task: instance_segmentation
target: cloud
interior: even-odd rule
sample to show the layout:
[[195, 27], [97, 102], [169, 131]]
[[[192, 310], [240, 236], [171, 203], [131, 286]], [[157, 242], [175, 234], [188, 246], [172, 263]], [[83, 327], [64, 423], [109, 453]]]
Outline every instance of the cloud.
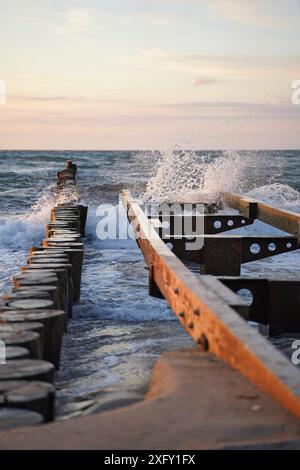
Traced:
[[299, 114], [299, 109], [291, 104], [292, 103], [284, 102], [280, 103], [280, 104], [252, 102], [224, 101], [192, 101], [190, 102], [179, 102], [155, 105], [148, 105], [148, 107], [169, 109], [167, 108], [178, 109], [182, 109], [193, 110], [200, 109], [198, 110], [215, 109], [231, 110], [240, 111], [253, 111], [258, 112], [260, 111], [274, 113], [284, 113]]
[[68, 36], [79, 35], [88, 31], [89, 31], [92, 25], [92, 15], [89, 9], [85, 8], [79, 8], [70, 10], [65, 13], [64, 21], [61, 25], [56, 26], [54, 30], [56, 34]]
[[278, 7], [278, 0], [265, 0], [261, 1], [253, 0], [209, 0], [209, 9], [214, 16], [218, 15], [227, 20], [234, 22], [253, 25], [264, 28], [268, 27], [271, 28], [280, 28], [287, 25], [286, 21], [277, 14], [276, 13], [276, 3]]
[[84, 97], [78, 97], [58, 96], [29, 96], [24, 98], [27, 101], [40, 101], [44, 102], [59, 101], [82, 101], [87, 99]]
[[19, 107], [9, 105], [5, 113], [0, 114], [1, 148], [16, 148], [75, 149], [149, 148], [170, 146], [185, 140], [187, 147], [208, 149], [239, 148], [299, 148], [300, 143], [299, 132], [299, 106], [271, 106], [258, 103], [249, 104], [241, 101], [236, 103], [214, 102], [198, 102], [175, 103], [171, 106], [149, 107], [114, 109], [105, 109], [101, 106], [79, 106], [75, 109], [54, 107], [56, 108]]
[[[213, 76], [215, 81], [224, 80], [240, 81], [258, 78], [272, 81], [274, 77], [289, 78], [299, 76], [300, 72], [300, 65], [299, 57], [258, 57], [218, 56], [198, 54], [176, 54], [157, 48], [152, 49], [146, 49], [139, 51], [135, 54], [122, 60], [122, 62], [140, 67], [169, 70], [179, 72], [183, 72], [194, 76], [207, 77]], [[198, 85], [201, 86], [201, 81]]]
[[99, 104], [103, 105], [116, 106], [124, 104], [125, 105], [132, 104], [132, 105], [137, 103], [136, 101], [130, 98], [113, 97], [89, 96], [48, 95], [32, 95], [28, 96], [24, 95], [10, 95], [10, 100], [14, 102], [18, 102], [43, 103], [63, 103], [67, 105], [69, 103], [85, 103], [88, 105]]
[[201, 87], [203, 86], [213, 84], [217, 81], [209, 78], [202, 77], [198, 77], [195, 81], [193, 85], [196, 87]]

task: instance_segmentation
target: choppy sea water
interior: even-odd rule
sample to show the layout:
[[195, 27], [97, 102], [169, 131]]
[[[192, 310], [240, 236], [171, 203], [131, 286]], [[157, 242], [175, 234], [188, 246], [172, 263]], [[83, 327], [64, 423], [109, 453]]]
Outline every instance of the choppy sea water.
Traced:
[[[148, 385], [152, 364], [166, 350], [193, 346], [192, 342], [163, 301], [149, 297], [147, 290], [147, 274], [143, 259], [134, 241], [130, 239], [99, 240], [96, 230], [102, 217], [95, 211], [103, 203], [118, 205], [118, 195], [122, 189], [128, 189], [134, 194], [150, 200], [178, 200], [193, 201], [203, 193], [214, 198], [217, 191], [228, 190], [252, 196], [280, 207], [300, 212], [300, 151], [254, 152], [184, 152], [179, 150], [162, 153], [129, 152], [0, 152], [0, 294], [10, 289], [12, 276], [25, 261], [28, 248], [42, 240], [50, 210], [53, 205], [56, 172], [65, 166], [66, 159], [71, 159], [78, 164], [78, 183], [82, 201], [89, 205], [81, 301], [75, 308], [74, 316], [64, 340], [61, 368], [56, 377], [58, 419], [65, 419], [82, 414], [86, 414], [141, 399]], [[278, 275], [278, 271], [294, 277], [300, 274], [300, 251], [244, 265], [243, 272], [251, 274]], [[244, 233], [272, 235], [277, 231], [260, 223], [243, 229]], [[118, 232], [125, 232], [128, 224], [121, 207], [117, 213]], [[285, 343], [288, 354], [292, 339], [286, 338]]]

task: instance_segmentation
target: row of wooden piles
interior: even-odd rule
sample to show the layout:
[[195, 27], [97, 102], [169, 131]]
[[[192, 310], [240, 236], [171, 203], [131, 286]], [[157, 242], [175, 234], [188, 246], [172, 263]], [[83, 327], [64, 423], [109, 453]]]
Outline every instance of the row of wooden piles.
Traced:
[[52, 421], [55, 415], [55, 393], [54, 382], [55, 372], [59, 367], [63, 334], [67, 331], [68, 320], [72, 317], [73, 304], [79, 301], [83, 258], [83, 244], [81, 238], [85, 236], [85, 228], [87, 213], [87, 207], [79, 204], [76, 182], [77, 166], [68, 160], [66, 169], [58, 173], [57, 182], [56, 202], [46, 229], [46, 236], [40, 246], [30, 247], [27, 263], [20, 267], [20, 272], [13, 277], [13, 286], [11, 292], [4, 295], [0, 305], [0, 343], [6, 354], [6, 361], [0, 365], [0, 429], [3, 429]]

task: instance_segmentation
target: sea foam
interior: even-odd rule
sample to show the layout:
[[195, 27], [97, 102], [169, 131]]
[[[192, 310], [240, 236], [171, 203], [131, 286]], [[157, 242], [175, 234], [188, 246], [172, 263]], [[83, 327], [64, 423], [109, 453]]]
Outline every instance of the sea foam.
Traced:
[[54, 196], [50, 193], [46, 193], [39, 198], [32, 206], [28, 214], [16, 215], [0, 219], [0, 248], [23, 249], [28, 249], [31, 244], [36, 243], [40, 243], [45, 236], [45, 226], [49, 218], [51, 209], [54, 205]]

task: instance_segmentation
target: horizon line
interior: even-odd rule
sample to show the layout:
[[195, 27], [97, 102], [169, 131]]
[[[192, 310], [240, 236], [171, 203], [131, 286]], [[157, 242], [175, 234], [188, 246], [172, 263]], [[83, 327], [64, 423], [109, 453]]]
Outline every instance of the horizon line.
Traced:
[[[116, 149], [112, 148], [96, 149], [74, 149], [62, 148], [58, 149], [44, 148], [25, 148], [21, 149], [11, 148], [1, 149], [0, 147], [0, 152], [120, 152], [124, 151], [131, 152], [159, 152], [171, 149], [167, 146], [166, 149], [140, 148], [142, 149], [126, 148], [122, 148]], [[178, 150], [191, 151], [246, 151], [244, 152], [251, 151], [300, 151], [300, 148], [235, 148], [196, 148], [174, 148], [174, 151]]]

